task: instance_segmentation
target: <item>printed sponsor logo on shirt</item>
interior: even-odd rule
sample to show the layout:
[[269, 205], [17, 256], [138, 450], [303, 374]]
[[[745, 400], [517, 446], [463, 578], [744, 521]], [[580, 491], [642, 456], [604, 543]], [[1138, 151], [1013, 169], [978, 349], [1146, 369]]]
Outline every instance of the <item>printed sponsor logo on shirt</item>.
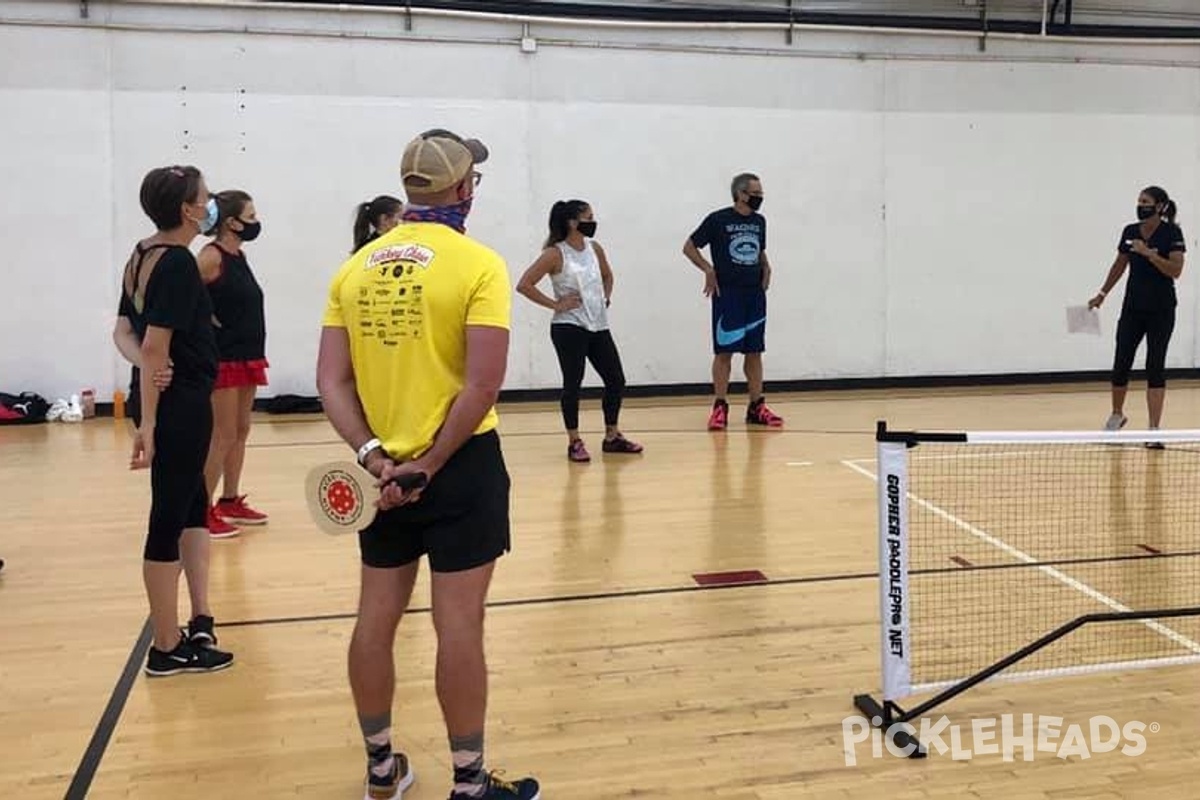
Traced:
[[368, 258], [364, 269], [369, 270], [381, 265], [394, 264], [398, 262], [414, 263], [424, 268], [428, 267], [435, 255], [433, 249], [417, 244], [386, 246], [372, 252]]

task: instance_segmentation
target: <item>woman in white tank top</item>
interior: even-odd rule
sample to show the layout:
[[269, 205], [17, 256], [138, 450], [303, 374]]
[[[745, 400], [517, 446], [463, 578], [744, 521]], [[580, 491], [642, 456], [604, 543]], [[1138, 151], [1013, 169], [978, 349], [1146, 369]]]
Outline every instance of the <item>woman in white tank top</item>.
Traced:
[[[517, 283], [517, 291], [535, 303], [554, 311], [551, 321], [551, 338], [557, 352], [563, 379], [563, 387], [560, 402], [564, 424], [569, 438], [568, 459], [577, 462], [590, 462], [590, 456], [579, 433], [578, 412], [581, 387], [586, 365], [589, 360], [604, 384], [603, 407], [606, 431], [602, 448], [605, 453], [641, 453], [642, 446], [627, 439], [619, 430], [618, 421], [625, 381], [619, 354], [610, 332], [607, 313], [613, 285], [613, 275], [603, 248], [593, 238], [597, 225], [591, 207], [582, 200], [557, 201], [551, 209], [548, 235], [543, 252]], [[548, 275], [554, 297], [548, 296], [536, 287]]]

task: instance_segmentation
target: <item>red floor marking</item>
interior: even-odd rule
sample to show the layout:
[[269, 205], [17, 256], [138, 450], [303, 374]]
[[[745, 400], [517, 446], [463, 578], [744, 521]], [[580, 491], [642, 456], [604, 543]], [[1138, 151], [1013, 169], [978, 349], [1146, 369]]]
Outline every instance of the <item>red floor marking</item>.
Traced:
[[702, 586], [765, 582], [769, 579], [762, 572], [757, 570], [737, 571], [706, 573], [699, 573], [692, 576], [696, 583]]
[[1162, 554], [1160, 550], [1144, 544], [1137, 544], [1136, 546], [1141, 549], [1142, 549], [1151, 554], [1158, 555]]
[[970, 568], [972, 565], [965, 559], [959, 556], [955, 555], [956, 556], [950, 556], [950, 560], [962, 567], [966, 568]]

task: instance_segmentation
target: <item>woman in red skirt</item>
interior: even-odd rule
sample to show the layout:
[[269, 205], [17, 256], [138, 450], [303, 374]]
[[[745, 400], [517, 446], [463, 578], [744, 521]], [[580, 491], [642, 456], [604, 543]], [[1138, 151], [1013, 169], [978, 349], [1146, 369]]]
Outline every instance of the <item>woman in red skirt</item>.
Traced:
[[[215, 539], [237, 535], [239, 525], [261, 525], [267, 522], [267, 515], [249, 506], [245, 494], [240, 493], [240, 484], [254, 401], [258, 387], [267, 385], [266, 334], [264, 296], [246, 258], [241, 244], [256, 239], [261, 230], [252, 198], [241, 190], [229, 190], [216, 195], [219, 217], [216, 227], [207, 233], [214, 239], [200, 251], [197, 262], [213, 304], [214, 327], [219, 353], [219, 369], [212, 397], [214, 416], [213, 434], [205, 470], [207, 489], [215, 502], [210, 504], [208, 523], [210, 533]], [[222, 483], [222, 493], [217, 494], [218, 483]]]

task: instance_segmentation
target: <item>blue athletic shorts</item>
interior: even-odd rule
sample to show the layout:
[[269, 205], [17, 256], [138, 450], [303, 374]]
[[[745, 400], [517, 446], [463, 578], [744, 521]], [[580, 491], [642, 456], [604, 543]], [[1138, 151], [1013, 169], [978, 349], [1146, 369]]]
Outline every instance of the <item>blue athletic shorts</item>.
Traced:
[[712, 333], [714, 353], [760, 353], [765, 351], [766, 293], [761, 287], [726, 286], [720, 288], [719, 294], [712, 298]]

